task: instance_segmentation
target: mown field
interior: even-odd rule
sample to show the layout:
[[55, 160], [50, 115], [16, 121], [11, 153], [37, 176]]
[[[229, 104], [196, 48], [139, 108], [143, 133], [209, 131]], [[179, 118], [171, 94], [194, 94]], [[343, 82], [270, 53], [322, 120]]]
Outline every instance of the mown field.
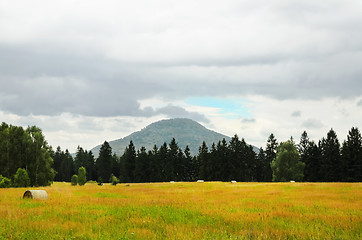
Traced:
[[99, 186], [94, 183], [73, 187], [68, 183], [55, 183], [50, 187], [40, 187], [48, 192], [49, 200], [36, 200], [22, 199], [25, 188], [0, 189], [0, 239], [349, 239], [362, 239], [362, 183], [238, 183], [206, 182], [204, 183], [175, 183], [125, 184]]

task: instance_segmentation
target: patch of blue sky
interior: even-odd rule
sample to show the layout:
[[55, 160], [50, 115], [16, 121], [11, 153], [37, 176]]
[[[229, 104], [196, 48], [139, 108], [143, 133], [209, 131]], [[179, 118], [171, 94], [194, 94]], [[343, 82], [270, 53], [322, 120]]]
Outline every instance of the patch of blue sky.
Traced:
[[230, 119], [245, 118], [252, 118], [252, 115], [250, 110], [247, 106], [248, 101], [244, 99], [230, 98], [223, 98], [203, 97], [193, 97], [186, 99], [186, 103], [191, 105], [204, 107], [208, 107], [217, 108], [219, 113]]

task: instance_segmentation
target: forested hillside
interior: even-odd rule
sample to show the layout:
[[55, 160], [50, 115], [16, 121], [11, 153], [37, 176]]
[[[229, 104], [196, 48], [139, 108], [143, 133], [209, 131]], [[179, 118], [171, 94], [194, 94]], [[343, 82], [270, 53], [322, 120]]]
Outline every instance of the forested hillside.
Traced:
[[[180, 118], [175, 118], [177, 119], [162, 120], [149, 125], [140, 131], [135, 132], [123, 138], [109, 142], [113, 152], [120, 156], [123, 154], [131, 139], [136, 149], [140, 149], [142, 146], [148, 149], [152, 149], [155, 144], [158, 148], [165, 142], [169, 142], [173, 138], [177, 139], [179, 147], [184, 150], [188, 145], [191, 155], [197, 155], [199, 146], [200, 146], [204, 140], [210, 147], [212, 143], [216, 143], [224, 138], [229, 142], [231, 138], [227, 136], [208, 129], [196, 122], [190, 119]], [[101, 145], [100, 145], [92, 149], [92, 151], [97, 157]]]

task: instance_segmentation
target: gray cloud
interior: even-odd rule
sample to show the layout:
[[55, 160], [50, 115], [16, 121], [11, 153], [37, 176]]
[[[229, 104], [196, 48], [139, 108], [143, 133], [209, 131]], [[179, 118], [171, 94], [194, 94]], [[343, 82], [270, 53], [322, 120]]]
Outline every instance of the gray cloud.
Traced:
[[291, 116], [294, 117], [301, 117], [301, 111], [296, 111], [292, 113]]
[[357, 104], [358, 106], [362, 106], [362, 98]]
[[256, 121], [256, 119], [252, 118], [244, 118], [243, 120], [242, 118], [242, 123], [255, 123]]
[[209, 121], [204, 115], [196, 112], [191, 112], [187, 111], [183, 108], [178, 106], [168, 105], [168, 106], [158, 109], [155, 112], [157, 113], [164, 114], [171, 118], [188, 118], [192, 119], [196, 121], [205, 122], [203, 123], [208, 123]]
[[323, 123], [320, 121], [316, 119], [308, 119], [302, 123], [302, 127], [309, 129], [318, 129], [322, 127], [323, 127]]
[[[192, 3], [196, 5], [191, 11], [188, 4], [180, 3], [175, 6], [162, 3], [159, 7], [143, 2], [150, 8], [140, 9], [131, 3], [125, 5], [103, 6], [101, 2], [80, 13], [75, 7], [69, 10], [67, 2], [53, 7], [45, 2], [42, 9], [28, 5], [23, 17], [15, 15], [18, 5], [9, 3], [0, 17], [0, 102], [0, 110], [20, 115], [58, 115], [64, 112], [89, 116], [152, 116], [156, 114], [165, 114], [171, 117], [189, 117], [202, 121], [208, 121], [202, 114], [188, 112], [183, 108], [171, 105], [161, 109], [146, 108], [141, 110], [139, 100], [157, 97], [170, 102], [193, 96], [266, 95], [278, 99], [340, 97], [345, 98], [361, 96], [362, 79], [362, 32], [357, 30], [362, 24], [358, 1], [320, 3], [313, 1], [298, 2], [280, 1], [274, 4], [265, 0], [263, 9], [248, 0], [241, 6], [229, 0], [221, 5], [207, 2]], [[197, 9], [204, 4], [208, 10], [200, 13]], [[131, 9], [141, 11], [141, 15], [130, 14]], [[102, 13], [98, 21], [94, 21], [94, 13]], [[30, 15], [33, 19], [30, 27], [25, 25]], [[291, 115], [298, 118], [298, 111]]]

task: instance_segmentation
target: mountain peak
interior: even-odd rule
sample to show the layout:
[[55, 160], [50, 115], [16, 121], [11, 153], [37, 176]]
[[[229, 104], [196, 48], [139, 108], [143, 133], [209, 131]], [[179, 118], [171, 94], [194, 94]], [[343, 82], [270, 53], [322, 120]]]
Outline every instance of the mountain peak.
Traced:
[[[229, 142], [230, 137], [208, 129], [199, 123], [193, 120], [185, 118], [175, 118], [173, 119], [168, 119], [162, 120], [152, 123], [141, 130], [133, 133], [123, 138], [108, 142], [112, 148], [113, 152], [119, 156], [122, 155], [125, 149], [129, 144], [130, 140], [132, 140], [136, 149], [140, 149], [143, 145], [147, 150], [151, 150], [155, 144], [159, 148], [164, 142], [169, 143], [174, 137], [180, 148], [184, 150], [186, 146], [189, 146], [192, 155], [197, 155], [199, 147], [204, 140], [210, 148], [213, 142], [216, 143], [224, 138]], [[97, 157], [101, 144], [92, 149], [92, 151]]]

